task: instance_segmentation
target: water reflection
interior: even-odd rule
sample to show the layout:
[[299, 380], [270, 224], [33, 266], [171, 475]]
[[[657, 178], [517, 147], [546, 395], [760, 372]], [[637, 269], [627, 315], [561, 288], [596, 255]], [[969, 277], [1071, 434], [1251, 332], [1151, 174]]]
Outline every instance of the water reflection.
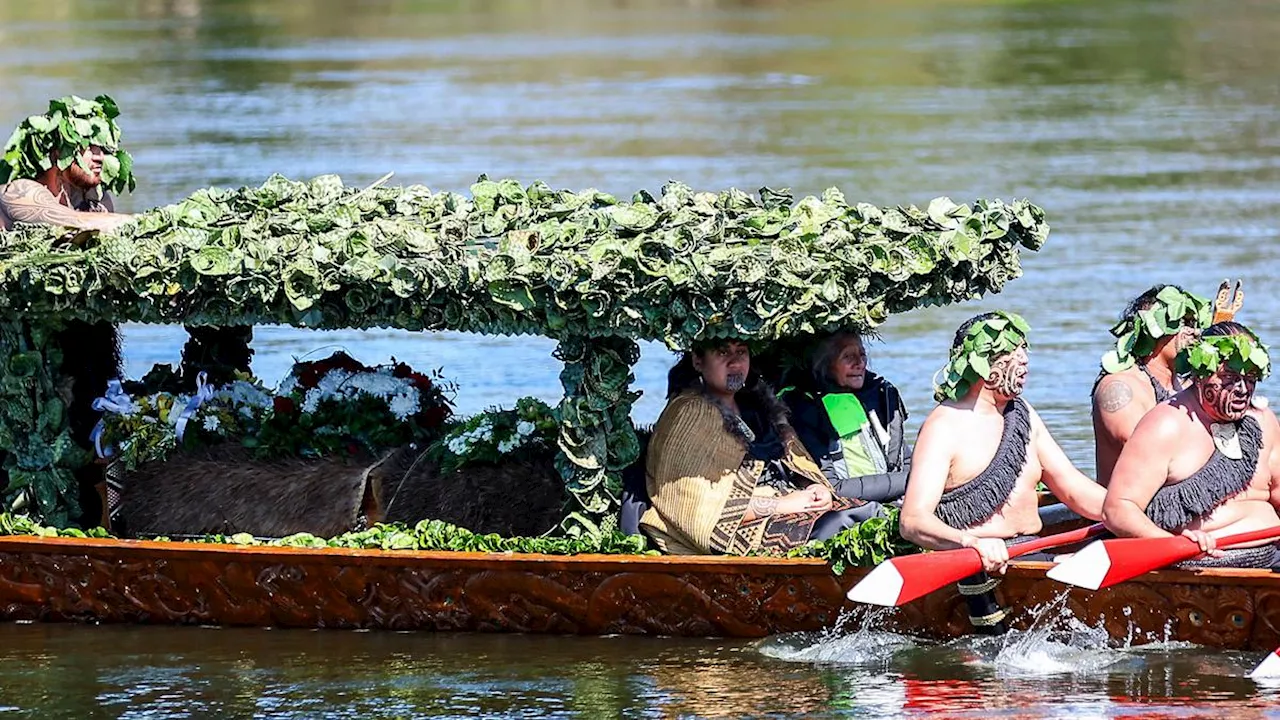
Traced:
[[914, 642], [886, 655], [883, 667], [779, 659], [766, 649], [785, 639], [761, 643], [617, 637], [597, 638], [308, 631], [0, 625], [0, 710], [21, 717], [63, 717], [99, 713], [119, 717], [160, 718], [193, 716], [297, 718], [418, 717], [841, 717], [892, 718], [941, 713], [950, 717], [1129, 717], [1136, 713], [1187, 717], [1211, 710], [1215, 715], [1258, 716], [1280, 697], [1280, 687], [1260, 685], [1246, 677], [1258, 654], [1163, 646], [1108, 651], [1124, 656], [1120, 662], [1028, 677], [1006, 676], [997, 669], [991, 655], [999, 640], [964, 640], [940, 645]]

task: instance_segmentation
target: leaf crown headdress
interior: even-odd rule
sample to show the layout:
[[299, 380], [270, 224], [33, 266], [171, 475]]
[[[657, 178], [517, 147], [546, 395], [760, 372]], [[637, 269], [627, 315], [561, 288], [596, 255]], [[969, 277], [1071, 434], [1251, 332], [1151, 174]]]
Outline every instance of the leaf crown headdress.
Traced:
[[136, 185], [132, 171], [133, 161], [131, 156], [119, 147], [121, 131], [115, 121], [120, 112], [112, 97], [100, 95], [93, 100], [70, 96], [51, 100], [46, 114], [29, 116], [13, 131], [0, 156], [0, 185], [18, 179], [34, 179], [53, 166], [53, 154], [56, 150], [58, 168], [63, 171], [78, 159], [83, 150], [95, 144], [103, 148], [102, 187], [111, 192], [132, 191]]
[[[1110, 332], [1116, 339], [1116, 346], [1102, 357], [1101, 364], [1106, 373], [1118, 373], [1132, 367], [1141, 359], [1153, 354], [1160, 339], [1177, 334], [1184, 325], [1191, 323], [1199, 330], [1210, 325], [1210, 305], [1206, 299], [1173, 285], [1165, 285], [1151, 298], [1149, 307], [1137, 309], [1132, 306], [1120, 322], [1111, 328]], [[1143, 303], [1141, 297], [1133, 303], [1139, 307]]]
[[957, 337], [951, 349], [949, 363], [938, 372], [945, 376], [942, 382], [938, 383], [935, 375], [935, 400], [939, 402], [958, 399], [967, 393], [974, 383], [985, 381], [990, 373], [992, 360], [1028, 345], [1029, 325], [1021, 316], [1010, 312], [996, 311], [973, 320], [962, 337]]
[[1216, 334], [1203, 336], [1194, 344], [1182, 350], [1177, 357], [1177, 371], [1198, 378], [1208, 377], [1224, 366], [1241, 374], [1260, 380], [1265, 379], [1270, 373], [1269, 350], [1252, 332], [1242, 326], [1236, 326], [1244, 332], [1233, 334]]

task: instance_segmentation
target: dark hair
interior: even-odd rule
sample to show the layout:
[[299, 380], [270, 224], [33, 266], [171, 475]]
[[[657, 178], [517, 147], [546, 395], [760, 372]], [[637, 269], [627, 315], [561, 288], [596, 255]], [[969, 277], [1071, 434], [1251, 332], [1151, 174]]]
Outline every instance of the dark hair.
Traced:
[[962, 346], [969, 331], [974, 324], [994, 318], [999, 316], [997, 312], [986, 312], [972, 317], [960, 325], [955, 334], [951, 348], [953, 351]]
[[1256, 342], [1260, 342], [1258, 336], [1251, 330], [1247, 327], [1237, 322], [1231, 321], [1223, 321], [1213, 324], [1203, 330], [1200, 337], [1225, 336], [1247, 335]]
[[1120, 316], [1120, 322], [1131, 321], [1139, 312], [1150, 309], [1156, 305], [1158, 294], [1167, 288], [1172, 287], [1184, 295], [1191, 295], [1182, 286], [1171, 284], [1160, 284], [1152, 286], [1128, 303]]
[[668, 382], [666, 398], [670, 400], [685, 390], [696, 385], [700, 376], [693, 366], [692, 359], [694, 353], [687, 351], [682, 353], [676, 364], [672, 366], [668, 372]]

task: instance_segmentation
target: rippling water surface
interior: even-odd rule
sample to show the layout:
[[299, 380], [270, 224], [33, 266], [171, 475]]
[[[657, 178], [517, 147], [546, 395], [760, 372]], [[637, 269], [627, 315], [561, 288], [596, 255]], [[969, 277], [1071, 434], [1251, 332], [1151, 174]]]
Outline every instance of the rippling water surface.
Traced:
[[247, 717], [294, 718], [443, 717], [494, 718], [525, 717], [847, 717], [851, 718], [948, 717], [960, 718], [1269, 717], [1280, 700], [1280, 687], [1246, 678], [1259, 654], [1215, 651], [1174, 644], [1108, 649], [1099, 634], [967, 639], [937, 645], [874, 631], [852, 637], [785, 636], [757, 642], [621, 637], [594, 638], [415, 633], [41, 625], [0, 625], [0, 717], [103, 716], [126, 718]]
[[[0, 126], [10, 127], [58, 94], [110, 92], [124, 108], [125, 143], [137, 158], [138, 191], [120, 204], [131, 211], [170, 202], [204, 186], [258, 184], [273, 171], [300, 178], [333, 171], [357, 186], [395, 170], [395, 181], [463, 192], [480, 172], [574, 188], [592, 186], [623, 195], [677, 178], [699, 188], [787, 186], [804, 195], [838, 185], [852, 201], [925, 204], [931, 198], [1028, 197], [1044, 207], [1054, 228], [1050, 241], [1000, 297], [892, 318], [871, 350], [875, 367], [902, 387], [916, 424], [930, 407], [929, 376], [942, 364], [952, 329], [971, 313], [1000, 306], [1024, 313], [1035, 329], [1029, 396], [1078, 465], [1093, 469], [1086, 398], [1114, 316], [1128, 299], [1154, 282], [1176, 282], [1208, 295], [1224, 277], [1243, 278], [1249, 295], [1240, 318], [1274, 343], [1280, 335], [1276, 274], [1280, 231], [1280, 5], [1262, 0], [927, 1], [493, 0], [467, 2], [200, 0], [0, 0]], [[97, 628], [0, 627], [0, 714], [104, 706], [123, 716], [236, 715], [580, 714], [594, 716], [791, 714], [890, 715], [941, 709], [955, 716], [988, 717], [996, 707], [1039, 714], [1132, 715], [1166, 704], [1172, 717], [1227, 697], [1238, 714], [1275, 698], [1241, 677], [1256, 658], [1175, 648], [1138, 654], [1085, 675], [1015, 678], [952, 647], [886, 649], [883, 666], [778, 660], [749, 645], [715, 642]], [[559, 368], [545, 339], [389, 332], [313, 332], [274, 327], [257, 329], [255, 369], [268, 382], [282, 377], [293, 357], [341, 345], [368, 362], [395, 357], [443, 371], [459, 383], [459, 409], [468, 413], [530, 394], [557, 401]], [[170, 328], [129, 327], [125, 339], [130, 373], [178, 359], [183, 333]], [[636, 377], [645, 394], [634, 413], [643, 423], [656, 419], [669, 352], [647, 345]], [[1274, 377], [1260, 391], [1280, 395]]]

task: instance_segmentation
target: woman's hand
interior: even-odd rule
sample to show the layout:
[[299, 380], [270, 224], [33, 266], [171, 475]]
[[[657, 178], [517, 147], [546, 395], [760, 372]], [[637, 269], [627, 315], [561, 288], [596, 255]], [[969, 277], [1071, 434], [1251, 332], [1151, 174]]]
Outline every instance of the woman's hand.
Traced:
[[833, 496], [831, 490], [825, 486], [820, 484], [815, 484], [808, 487], [805, 492], [809, 493], [811, 500], [810, 506], [806, 509], [812, 511], [825, 511], [831, 509], [833, 502]]
[[822, 485], [813, 485], [806, 489], [793, 492], [778, 498], [777, 506], [774, 512], [780, 514], [790, 514], [817, 511], [822, 511], [830, 509], [832, 502], [832, 497], [830, 491]]

